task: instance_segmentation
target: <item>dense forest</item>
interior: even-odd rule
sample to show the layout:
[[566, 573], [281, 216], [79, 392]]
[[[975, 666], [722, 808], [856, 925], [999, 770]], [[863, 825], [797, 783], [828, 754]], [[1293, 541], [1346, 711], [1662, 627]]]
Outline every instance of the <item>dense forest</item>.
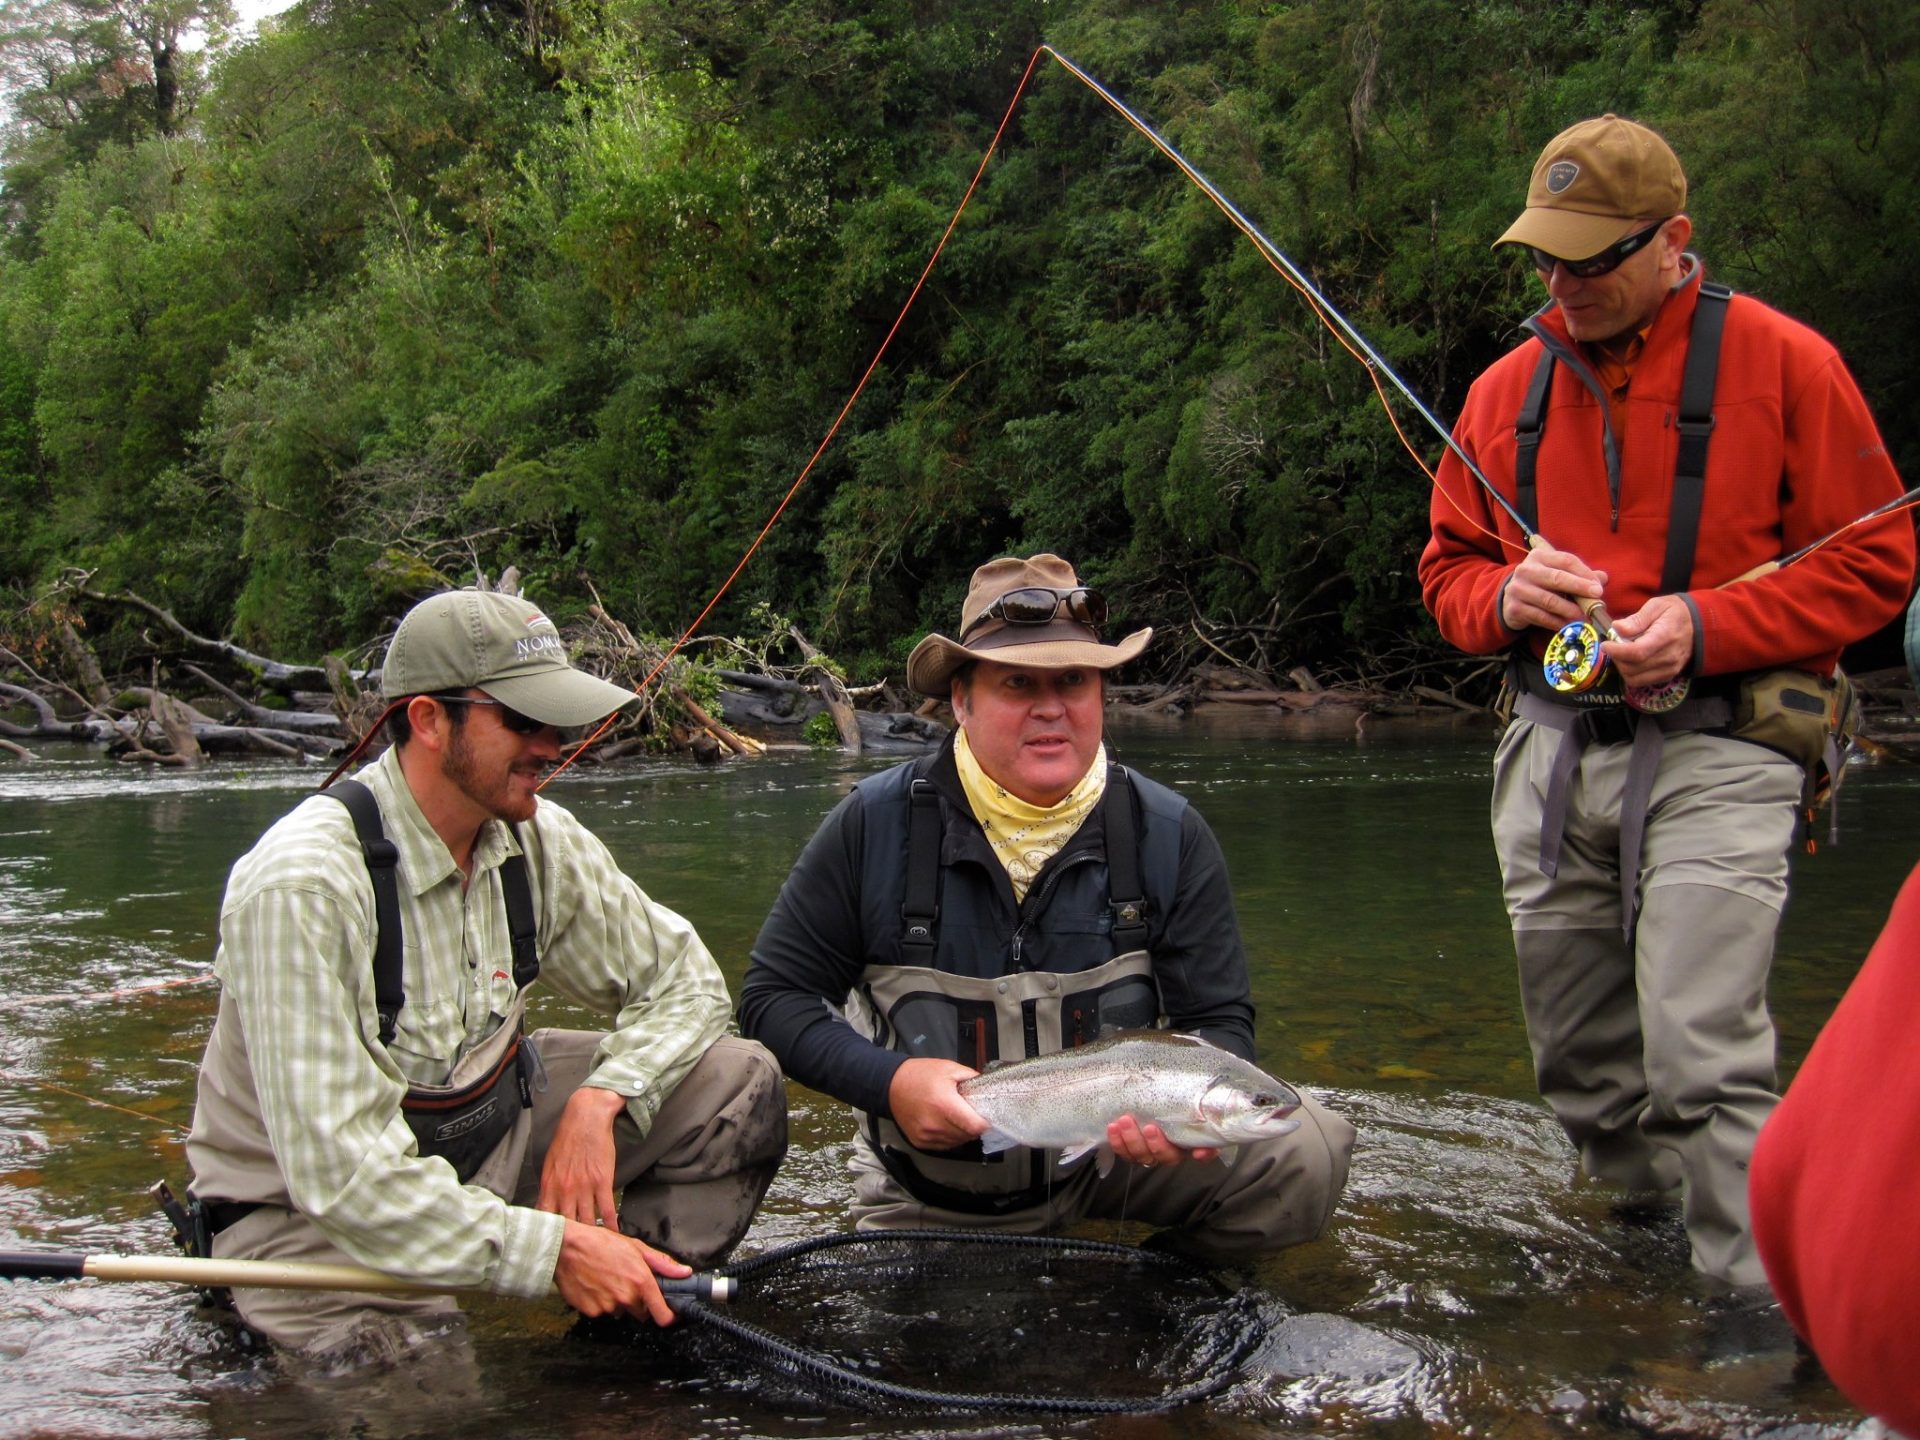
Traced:
[[[1713, 274], [1815, 324], [1843, 347], [1907, 476], [1920, 474], [1913, 237], [1920, 232], [1920, 7], [1903, 0], [867, 0], [308, 0], [240, 35], [229, 0], [0, 0], [0, 643], [43, 651], [47, 628], [78, 619], [111, 666], [155, 643], [143, 613], [86, 599], [130, 588], [196, 632], [305, 662], [378, 635], [421, 593], [517, 565], [530, 593], [563, 617], [598, 603], [643, 635], [674, 636], [697, 615], [795, 481], [879, 347], [962, 197], [1038, 44], [1055, 46], [1155, 125], [1324, 290], [1442, 418], [1540, 298], [1520, 257], [1488, 246], [1518, 208], [1538, 148], [1569, 121], [1613, 109], [1661, 128], [1688, 166], [1698, 247]], [[1066, 70], [1043, 56], [969, 207], [845, 425], [706, 628], [766, 640], [792, 621], [856, 675], [895, 674], [918, 636], [953, 619], [970, 569], [998, 552], [1055, 549], [1108, 592], [1123, 623], [1163, 626], [1162, 673], [1200, 658], [1390, 684], [1450, 673], [1413, 580], [1429, 490], [1358, 366], [1211, 202]], [[1438, 439], [1401, 407], [1412, 442], [1435, 457]]]

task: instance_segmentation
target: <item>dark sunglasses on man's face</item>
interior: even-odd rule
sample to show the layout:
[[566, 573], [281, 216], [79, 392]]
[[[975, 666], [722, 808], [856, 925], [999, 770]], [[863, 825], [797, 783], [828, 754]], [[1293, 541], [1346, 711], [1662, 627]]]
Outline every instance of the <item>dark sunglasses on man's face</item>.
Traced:
[[1107, 603], [1099, 592], [1083, 587], [1060, 590], [1046, 587], [1026, 587], [1007, 592], [992, 603], [966, 627], [961, 638], [992, 618], [1016, 625], [1039, 625], [1049, 623], [1062, 613], [1086, 625], [1097, 627], [1105, 623], [1108, 615]]
[[461, 695], [433, 695], [434, 699], [444, 704], [477, 705], [491, 707], [498, 711], [501, 724], [508, 730], [521, 736], [533, 736], [548, 728], [554, 728], [562, 743], [567, 743], [578, 736], [580, 727], [549, 727], [548, 723], [530, 717], [506, 705], [496, 699]]
[[1650, 243], [1667, 221], [1662, 220], [1649, 228], [1627, 236], [1601, 252], [1580, 260], [1570, 260], [1552, 255], [1536, 247], [1528, 247], [1533, 262], [1542, 275], [1550, 275], [1556, 264], [1564, 268], [1568, 275], [1577, 279], [1591, 279], [1613, 272], [1627, 259]]

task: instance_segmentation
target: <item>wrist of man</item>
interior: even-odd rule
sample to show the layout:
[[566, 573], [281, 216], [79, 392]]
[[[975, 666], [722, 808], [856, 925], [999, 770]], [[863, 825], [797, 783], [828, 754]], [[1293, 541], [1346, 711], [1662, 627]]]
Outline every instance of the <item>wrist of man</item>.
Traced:
[[568, 1107], [590, 1118], [604, 1120], [609, 1125], [628, 1105], [628, 1098], [617, 1091], [587, 1082], [582, 1084], [568, 1100]]
[[1524, 633], [1528, 627], [1513, 625], [1507, 618], [1505, 607], [1506, 596], [1516, 574], [1511, 569], [1496, 595], [1496, 618], [1502, 628], [1510, 634], [1517, 636]]

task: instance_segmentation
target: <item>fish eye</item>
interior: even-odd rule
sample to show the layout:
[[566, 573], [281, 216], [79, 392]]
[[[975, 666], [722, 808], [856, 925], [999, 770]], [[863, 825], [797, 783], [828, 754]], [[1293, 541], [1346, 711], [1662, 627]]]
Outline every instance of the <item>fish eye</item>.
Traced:
[[1277, 1094], [1262, 1091], [1255, 1094], [1252, 1102], [1256, 1108], [1267, 1109], [1278, 1108], [1285, 1103]]

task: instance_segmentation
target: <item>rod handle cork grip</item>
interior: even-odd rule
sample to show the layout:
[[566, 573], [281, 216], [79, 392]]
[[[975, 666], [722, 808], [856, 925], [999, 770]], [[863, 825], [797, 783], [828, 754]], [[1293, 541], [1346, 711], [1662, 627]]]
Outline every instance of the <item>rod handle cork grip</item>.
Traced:
[[[312, 1262], [278, 1262], [174, 1256], [129, 1256], [67, 1252], [0, 1251], [0, 1280], [89, 1278], [108, 1281], [145, 1281], [215, 1287], [283, 1288], [340, 1291], [450, 1293], [472, 1287], [408, 1280], [355, 1265]], [[724, 1305], [738, 1296], [740, 1281], [728, 1276], [699, 1272], [684, 1278], [656, 1277], [667, 1301], [701, 1300]]]
[[[1602, 599], [1596, 597], [1578, 601], [1581, 611], [1600, 633], [1603, 639], [1617, 639], [1613, 620]], [[1555, 548], [1544, 536], [1536, 531], [1527, 536], [1529, 548], [1537, 553]]]

